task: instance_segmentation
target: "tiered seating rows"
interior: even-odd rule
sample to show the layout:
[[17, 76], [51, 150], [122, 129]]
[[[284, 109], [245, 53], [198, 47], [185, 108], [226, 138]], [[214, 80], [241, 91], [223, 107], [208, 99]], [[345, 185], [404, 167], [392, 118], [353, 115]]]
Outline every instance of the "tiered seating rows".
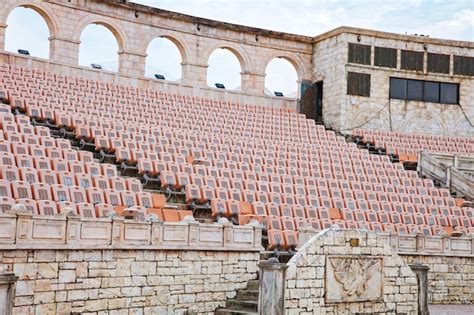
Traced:
[[[432, 234], [455, 229], [465, 232], [472, 230], [472, 208], [460, 208], [448, 191], [434, 188], [432, 181], [419, 179], [415, 172], [405, 171], [401, 165], [391, 163], [387, 156], [372, 155], [319, 126], [302, 115], [285, 110], [189, 97], [55, 75], [35, 70], [17, 68], [4, 65], [0, 67], [0, 85], [10, 103], [11, 108], [25, 112], [34, 119], [46, 121], [74, 133], [77, 139], [92, 144], [97, 152], [113, 154], [117, 163], [137, 168], [138, 174], [159, 178], [163, 187], [185, 192], [188, 204], [210, 203], [214, 215], [238, 216], [242, 224], [254, 218], [266, 224], [271, 239], [282, 238], [287, 245], [296, 238], [296, 230], [306, 222], [319, 229], [333, 223], [348, 227], [356, 226], [377, 230]], [[460, 139], [463, 148], [470, 149], [471, 142]]]
[[453, 137], [414, 133], [392, 132], [388, 131], [374, 130], [354, 129], [352, 133], [353, 137], [361, 138], [363, 142], [373, 144], [376, 149], [385, 149], [387, 154], [397, 155], [401, 161], [416, 161], [418, 155], [421, 151], [425, 151], [437, 153], [445, 153], [474, 156], [474, 137]]

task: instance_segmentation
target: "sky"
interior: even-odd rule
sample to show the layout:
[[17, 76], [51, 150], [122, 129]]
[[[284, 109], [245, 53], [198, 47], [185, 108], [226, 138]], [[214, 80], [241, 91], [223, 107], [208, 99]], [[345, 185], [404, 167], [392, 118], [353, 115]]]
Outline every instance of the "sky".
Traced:
[[[134, 2], [164, 9], [216, 20], [303, 35], [314, 36], [343, 25], [406, 34], [423, 34], [433, 37], [469, 41], [474, 41], [474, 0], [283, 0], [134, 0]], [[48, 59], [49, 53], [48, 39], [49, 35], [47, 25], [37, 13], [30, 9], [16, 8], [7, 19], [6, 50], [15, 52], [20, 48], [29, 50], [32, 55]], [[111, 32], [101, 25], [89, 25], [82, 32], [79, 59], [79, 64], [85, 66], [95, 63], [101, 64], [104, 69], [114, 71], [118, 69], [117, 43]], [[152, 77], [157, 73], [163, 74], [167, 80], [179, 81], [181, 77], [181, 57], [175, 45], [162, 37], [150, 43], [145, 71], [145, 76]], [[210, 54], [207, 81], [209, 86], [222, 82], [227, 88], [240, 89], [240, 65], [236, 57], [226, 50], [219, 49]], [[269, 63], [266, 73], [266, 93], [280, 91], [287, 95], [294, 95], [296, 91], [296, 71], [285, 59], [276, 59]]]

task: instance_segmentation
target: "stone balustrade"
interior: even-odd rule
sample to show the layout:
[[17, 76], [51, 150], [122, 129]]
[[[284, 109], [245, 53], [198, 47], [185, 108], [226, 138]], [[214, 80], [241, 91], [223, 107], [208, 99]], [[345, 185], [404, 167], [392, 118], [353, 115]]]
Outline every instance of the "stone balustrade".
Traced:
[[0, 249], [20, 249], [33, 248], [57, 249], [92, 248], [109, 249], [140, 248], [182, 250], [215, 250], [238, 251], [258, 251], [263, 250], [261, 243], [262, 233], [261, 228], [249, 225], [243, 226], [235, 226], [231, 224], [206, 224], [195, 222], [155, 222], [128, 220], [122, 218], [106, 219], [87, 219], [74, 216], [40, 216], [19, 212], [15, 212], [0, 214]]
[[[474, 257], [474, 235], [470, 235], [459, 237], [451, 237], [447, 235], [433, 236], [426, 236], [421, 234], [413, 235], [402, 235], [386, 233], [379, 233], [378, 235], [383, 239], [385, 239], [399, 255], [417, 255], [421, 256], [426, 255], [434, 255], [466, 257]], [[303, 246], [303, 245], [319, 232], [312, 229], [305, 229], [299, 231], [298, 235], [299, 247]]]

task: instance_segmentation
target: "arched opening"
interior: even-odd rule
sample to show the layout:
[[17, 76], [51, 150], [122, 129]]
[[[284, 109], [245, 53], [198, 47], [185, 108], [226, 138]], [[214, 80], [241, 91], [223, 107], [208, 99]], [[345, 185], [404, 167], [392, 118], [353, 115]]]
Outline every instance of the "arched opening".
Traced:
[[225, 48], [221, 48], [213, 51], [208, 60], [207, 77], [207, 84], [212, 87], [216, 87], [215, 83], [219, 83], [224, 85], [226, 89], [235, 90], [241, 90], [241, 64], [239, 60], [235, 54], [229, 49]]
[[155, 78], [155, 75], [162, 75], [166, 80], [177, 81], [181, 79], [182, 75], [182, 68], [181, 64], [183, 60], [183, 57], [181, 52], [177, 45], [171, 39], [164, 37], [159, 37], [152, 40], [148, 46], [145, 70], [145, 76]]
[[27, 50], [31, 56], [49, 59], [50, 44], [49, 40], [50, 34], [50, 30], [47, 23], [41, 14], [32, 8], [20, 7], [16, 7], [9, 15], [7, 19], [7, 25], [5, 37], [5, 50], [8, 51], [18, 53], [18, 50]]
[[298, 75], [296, 70], [294, 66], [291, 62], [284, 58], [274, 58], [268, 63], [265, 73], [266, 73], [265, 80], [265, 93], [271, 95], [275, 95], [275, 92], [281, 92], [285, 97], [289, 97], [296, 98], [298, 95]]
[[118, 72], [119, 57], [118, 55], [119, 45], [117, 39], [110, 29], [100, 24], [90, 24], [81, 32], [79, 54], [79, 65], [89, 67], [93, 65], [98, 66], [105, 70]]

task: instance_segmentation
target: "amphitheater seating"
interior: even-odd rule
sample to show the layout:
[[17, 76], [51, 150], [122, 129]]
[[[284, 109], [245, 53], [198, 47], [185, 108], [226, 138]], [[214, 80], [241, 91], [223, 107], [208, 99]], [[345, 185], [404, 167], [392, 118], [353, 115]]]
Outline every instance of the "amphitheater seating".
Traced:
[[[262, 223], [267, 231], [270, 249], [296, 247], [298, 230], [309, 224], [318, 230], [337, 224], [342, 226], [405, 234], [420, 233], [431, 235], [454, 230], [465, 233], [474, 231], [474, 208], [460, 207], [462, 202], [451, 197], [448, 190], [433, 188], [433, 181], [419, 178], [416, 172], [404, 170], [401, 164], [391, 162], [388, 156], [370, 154], [301, 114], [288, 110], [178, 95], [65, 76], [14, 66], [0, 65], [0, 94], [9, 105], [0, 105], [0, 161], [2, 168], [0, 175], [0, 209], [6, 210], [15, 202], [24, 204], [36, 214], [49, 215], [63, 212], [68, 206], [84, 217], [101, 217], [114, 212], [122, 215], [128, 206], [144, 214], [154, 214], [166, 221], [179, 221], [193, 212], [166, 208], [165, 196], [143, 191], [139, 178], [146, 183], [159, 183], [159, 189], [168, 193], [182, 194], [190, 207], [208, 207], [211, 216], [235, 218], [242, 225], [254, 219]], [[473, 153], [473, 139], [433, 137], [361, 131], [354, 132], [368, 141], [376, 141], [398, 155], [414, 153], [420, 148], [404, 142], [400, 139], [416, 139], [421, 148], [457, 149], [461, 153]], [[51, 137], [50, 126], [92, 152], [75, 150], [68, 139]], [[131, 170], [136, 178], [119, 177], [117, 166], [123, 170]], [[95, 162], [94, 155], [101, 158], [101, 163]], [[396, 143], [394, 152], [390, 143]]]
[[442, 136], [414, 133], [391, 132], [389, 131], [375, 130], [353, 129], [352, 136], [367, 144], [371, 145], [376, 149], [381, 150], [389, 155], [395, 155], [399, 157], [400, 161], [417, 161], [418, 154], [422, 151], [474, 156], [474, 137], [460, 137]]

